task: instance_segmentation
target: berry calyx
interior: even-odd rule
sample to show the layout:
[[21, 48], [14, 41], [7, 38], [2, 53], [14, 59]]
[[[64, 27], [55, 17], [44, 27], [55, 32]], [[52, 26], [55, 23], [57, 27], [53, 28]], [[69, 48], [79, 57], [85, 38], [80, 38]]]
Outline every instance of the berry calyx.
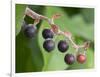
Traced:
[[77, 57], [77, 61], [82, 64], [86, 61], [86, 56], [82, 54], [79, 54]]
[[44, 29], [42, 33], [42, 35], [44, 39], [53, 38], [54, 34], [53, 33], [50, 29]]
[[66, 54], [64, 59], [65, 63], [70, 65], [74, 63], [75, 62], [75, 58], [74, 55], [70, 54]]
[[58, 47], [59, 51], [63, 52], [67, 51], [69, 47], [68, 43], [64, 40], [62, 40], [58, 43]]
[[49, 52], [53, 50], [55, 48], [55, 44], [53, 40], [49, 39], [50, 40], [45, 40], [43, 44], [43, 48], [47, 51]]
[[34, 24], [28, 24], [26, 28], [25, 26], [24, 33], [24, 35], [29, 38], [31, 38], [35, 36], [37, 30], [35, 26], [32, 25]]

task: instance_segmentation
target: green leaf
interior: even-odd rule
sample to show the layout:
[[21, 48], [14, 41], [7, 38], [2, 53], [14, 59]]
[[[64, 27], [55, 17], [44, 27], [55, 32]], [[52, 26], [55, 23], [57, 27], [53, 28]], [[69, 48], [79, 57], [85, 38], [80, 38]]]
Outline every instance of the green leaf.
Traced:
[[[84, 20], [83, 18], [82, 15], [79, 14], [72, 17], [71, 20], [73, 27], [72, 27], [74, 34], [84, 38], [88, 40], [94, 41], [94, 26], [93, 26], [94, 24], [91, 23], [88, 23], [88, 24]], [[74, 28], [73, 28], [74, 27]]]
[[[26, 37], [25, 36], [23, 33], [22, 27], [23, 27], [22, 23], [23, 19], [23, 16], [25, 11], [26, 5], [19, 4], [17, 4], [16, 7], [16, 33], [17, 31], [16, 38], [16, 71], [17, 73], [26, 72], [32, 72], [41, 71], [44, 63], [42, 54], [40, 49], [39, 48], [38, 42], [37, 40], [38, 38], [36, 33], [36, 36], [31, 39], [30, 39]], [[45, 7], [40, 7], [29, 5], [27, 5], [27, 6], [33, 10], [35, 10], [37, 12], [43, 14], [44, 8]], [[26, 15], [24, 19], [25, 21], [25, 22], [29, 24], [33, 24], [34, 20], [31, 18], [27, 16]], [[36, 24], [37, 28], [38, 30], [40, 25], [41, 25], [41, 21], [37, 26]], [[43, 11], [39, 12], [40, 10], [41, 8], [42, 10]]]
[[85, 9], [81, 9], [81, 13], [86, 22], [90, 23], [94, 23], [94, 9], [92, 8], [83, 8]]
[[70, 16], [72, 16], [80, 13], [80, 9], [82, 8], [72, 7], [62, 7], [62, 8], [64, 11], [65, 12], [69, 15], [68, 16], [72, 17]]
[[16, 12], [15, 16], [16, 26], [16, 34], [17, 36], [19, 32], [20, 32], [23, 21], [23, 18], [25, 11], [27, 5], [16, 4], [15, 7], [16, 7], [15, 10], [15, 14]]
[[32, 72], [41, 71], [42, 70], [43, 64], [44, 60], [43, 62], [43, 57], [40, 49], [39, 48], [37, 38], [37, 36], [36, 36], [31, 39], [27, 38], [23, 33], [23, 31], [21, 31], [16, 37], [16, 71], [17, 73], [24, 72], [29, 72], [34, 71]]

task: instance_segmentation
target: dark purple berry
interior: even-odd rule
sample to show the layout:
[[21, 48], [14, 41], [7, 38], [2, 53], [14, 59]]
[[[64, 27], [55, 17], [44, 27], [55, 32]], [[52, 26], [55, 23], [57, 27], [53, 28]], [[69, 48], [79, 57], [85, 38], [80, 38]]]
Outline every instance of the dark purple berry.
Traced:
[[68, 43], [64, 40], [62, 40], [58, 43], [58, 47], [59, 51], [63, 52], [67, 51], [69, 47]]
[[43, 44], [43, 48], [47, 51], [50, 52], [51, 51], [55, 48], [55, 44], [53, 40], [45, 40]]
[[74, 63], [75, 62], [75, 58], [74, 55], [70, 54], [66, 54], [64, 59], [66, 64], [69, 64], [70, 65]]
[[44, 29], [42, 33], [42, 35], [44, 39], [53, 38], [54, 34], [53, 33], [50, 29]]
[[37, 31], [36, 27], [31, 24], [30, 24], [26, 26], [24, 30], [24, 33], [26, 37], [31, 38], [35, 36], [36, 35], [36, 31]]

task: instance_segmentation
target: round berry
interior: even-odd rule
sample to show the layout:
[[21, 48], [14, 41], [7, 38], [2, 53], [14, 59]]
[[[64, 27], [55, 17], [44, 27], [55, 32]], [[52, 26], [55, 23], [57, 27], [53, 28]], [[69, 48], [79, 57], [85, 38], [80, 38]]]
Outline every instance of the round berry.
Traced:
[[31, 38], [35, 36], [37, 30], [35, 26], [32, 25], [34, 24], [29, 24], [29, 26], [28, 24], [26, 28], [25, 26], [24, 32], [25, 36], [29, 38]]
[[66, 64], [69, 64], [70, 65], [74, 63], [75, 62], [75, 58], [74, 55], [70, 54], [66, 54], [64, 59]]
[[42, 33], [42, 35], [44, 39], [53, 38], [54, 34], [53, 33], [50, 29], [44, 29]]
[[50, 52], [51, 51], [55, 48], [55, 44], [53, 40], [45, 40], [43, 44], [43, 48], [47, 51]]
[[67, 51], [69, 47], [68, 43], [64, 40], [62, 40], [58, 43], [58, 47], [59, 51], [63, 52]]
[[86, 56], [82, 54], [79, 54], [77, 57], [77, 61], [82, 64], [83, 63], [86, 61]]

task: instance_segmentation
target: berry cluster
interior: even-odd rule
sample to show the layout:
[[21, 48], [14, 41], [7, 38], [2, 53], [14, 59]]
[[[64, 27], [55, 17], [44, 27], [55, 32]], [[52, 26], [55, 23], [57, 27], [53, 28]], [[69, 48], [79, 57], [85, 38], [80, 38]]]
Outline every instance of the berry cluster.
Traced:
[[55, 44], [53, 40], [52, 39], [54, 35], [52, 31], [49, 29], [44, 29], [42, 33], [42, 35], [45, 40], [43, 44], [43, 48], [47, 51], [49, 52], [53, 50], [55, 48]]
[[[53, 50], [55, 48], [55, 44], [53, 40], [52, 39], [54, 36], [54, 32], [53, 34], [52, 30], [48, 29], [44, 29], [42, 33], [42, 35], [45, 40], [44, 45], [43, 43], [43, 48], [47, 51], [49, 52]], [[61, 40], [60, 42], [59, 40], [58, 47], [59, 51], [64, 52], [68, 50], [69, 46], [67, 42], [63, 40]]]
[[[59, 30], [61, 29], [57, 26], [59, 25], [54, 24], [54, 19], [58, 18], [60, 15], [58, 14], [53, 15], [53, 16], [50, 20], [49, 18], [36, 13], [30, 9], [28, 8], [26, 8], [25, 15], [27, 15], [31, 17], [31, 18], [35, 20], [34, 23], [35, 24], [27, 24], [24, 30], [24, 33], [26, 37], [30, 38], [34, 37], [37, 31], [36, 25], [38, 24], [40, 20], [46, 20], [49, 24], [51, 28], [49, 29], [45, 29], [42, 31], [42, 35], [45, 40], [43, 44], [43, 48], [48, 52], [50, 52], [54, 50], [56, 46], [55, 47], [55, 43], [53, 39], [54, 35], [63, 35], [70, 41], [71, 45], [73, 45], [72, 47], [75, 49], [76, 53], [75, 55], [68, 53], [65, 55], [64, 59], [65, 63], [70, 65], [74, 63], [76, 59], [77, 61], [77, 62], [82, 64], [83, 63], [86, 61], [86, 56], [85, 52], [89, 46], [89, 44], [90, 43], [86, 42], [82, 45], [78, 45], [74, 42], [72, 38], [72, 34], [71, 33], [67, 31], [66, 32]], [[67, 41], [65, 40], [60, 40], [58, 43], [57, 47], [60, 52], [63, 53], [67, 51], [68, 51], [69, 47], [69, 45]], [[79, 50], [80, 48], [84, 49], [84, 54], [80, 53], [82, 54], [79, 54], [80, 51]]]
[[[43, 44], [43, 48], [48, 52], [50, 52], [54, 50], [55, 46], [55, 42], [52, 40], [54, 36], [54, 32], [53, 34], [52, 30], [48, 29], [44, 29], [42, 33], [42, 35], [45, 40]], [[69, 54], [69, 53], [65, 55], [64, 59], [65, 63], [70, 65], [74, 63], [76, 59], [79, 63], [84, 63], [86, 60], [86, 56], [82, 54], [77, 55], [77, 57], [75, 60], [75, 56], [73, 54]], [[63, 53], [67, 51], [69, 49], [69, 45], [65, 40], [61, 40], [58, 42], [58, 46], [57, 46], [59, 51]]]
[[75, 61], [76, 59], [77, 60], [77, 62], [83, 64], [86, 60], [86, 56], [83, 54], [78, 54], [75, 59], [75, 56], [71, 54], [66, 54], [64, 59], [67, 64], [73, 64]]

